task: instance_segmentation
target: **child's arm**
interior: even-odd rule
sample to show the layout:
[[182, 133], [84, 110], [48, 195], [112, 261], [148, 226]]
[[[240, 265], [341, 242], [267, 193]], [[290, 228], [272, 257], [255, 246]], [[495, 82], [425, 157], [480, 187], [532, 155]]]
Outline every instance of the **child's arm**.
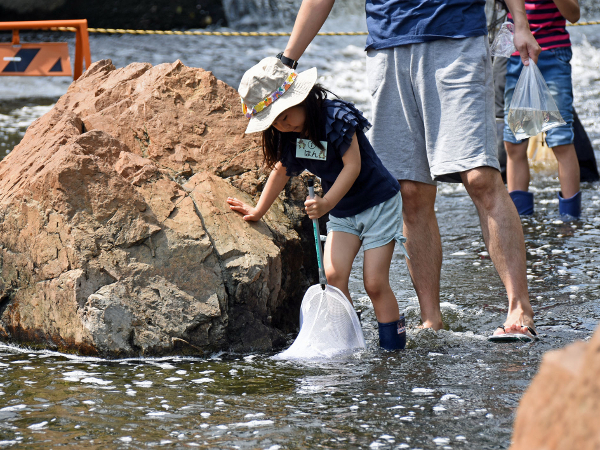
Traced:
[[580, 17], [580, 9], [579, 5], [578, 0], [554, 0], [555, 5], [559, 10], [563, 17], [572, 23], [576, 23]]
[[305, 208], [310, 219], [319, 218], [334, 208], [337, 203], [345, 196], [350, 189], [360, 173], [361, 167], [361, 162], [360, 151], [356, 134], [354, 134], [350, 146], [343, 156], [342, 159], [344, 166], [330, 189], [323, 198], [317, 196], [312, 199], [305, 200]]
[[290, 177], [286, 175], [286, 169], [279, 161], [271, 172], [256, 207], [252, 207], [235, 198], [228, 197], [227, 202], [231, 209], [242, 214], [245, 221], [259, 221], [266, 213], [281, 191], [282, 191]]
[[536, 64], [541, 48], [531, 33], [525, 9], [524, 0], [504, 0], [513, 18], [515, 29], [513, 41], [516, 48], [519, 52], [524, 65], [529, 65], [529, 58], [532, 58]]

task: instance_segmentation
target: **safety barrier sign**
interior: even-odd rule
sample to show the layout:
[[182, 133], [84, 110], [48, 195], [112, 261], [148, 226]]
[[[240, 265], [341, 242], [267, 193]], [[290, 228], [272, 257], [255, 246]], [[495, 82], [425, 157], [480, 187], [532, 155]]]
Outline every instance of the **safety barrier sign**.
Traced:
[[[87, 20], [44, 21], [12, 22], [0, 22], [0, 30], [12, 30], [13, 35], [11, 43], [0, 43], [0, 76], [73, 76], [74, 81], [82, 75], [85, 61], [85, 68], [90, 67], [91, 61]], [[20, 43], [19, 30], [28, 29], [47, 29], [66, 26], [76, 32], [75, 55], [75, 63], [72, 71], [67, 43], [62, 42], [40, 43]]]
[[0, 44], [0, 74], [14, 76], [18, 75], [23, 76], [71, 76], [72, 72], [68, 48], [68, 43], [39, 43], [37, 44], [25, 43], [16, 45], [10, 44]]

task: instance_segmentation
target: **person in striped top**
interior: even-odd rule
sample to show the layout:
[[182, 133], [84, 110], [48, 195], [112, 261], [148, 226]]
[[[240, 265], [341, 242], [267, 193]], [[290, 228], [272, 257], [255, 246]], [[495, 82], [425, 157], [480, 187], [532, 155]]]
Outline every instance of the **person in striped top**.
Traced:
[[[570, 60], [572, 56], [570, 37], [566, 29], [566, 19], [573, 23], [579, 21], [580, 13], [578, 0], [532, 0], [525, 2], [526, 12], [531, 31], [542, 50], [538, 60], [538, 66], [566, 124], [549, 130], [546, 135], [546, 142], [552, 149], [558, 161], [560, 186], [559, 199], [559, 213], [563, 216], [579, 218], [581, 214], [580, 170], [574, 145], [573, 116], [573, 97]], [[534, 213], [533, 193], [528, 192], [530, 177], [527, 156], [528, 141], [518, 141], [508, 126], [507, 117], [516, 83], [523, 67], [519, 52], [515, 52], [508, 61], [504, 100], [504, 142], [507, 154], [506, 174], [509, 193], [520, 215], [529, 215]], [[510, 13], [507, 18], [512, 21]]]

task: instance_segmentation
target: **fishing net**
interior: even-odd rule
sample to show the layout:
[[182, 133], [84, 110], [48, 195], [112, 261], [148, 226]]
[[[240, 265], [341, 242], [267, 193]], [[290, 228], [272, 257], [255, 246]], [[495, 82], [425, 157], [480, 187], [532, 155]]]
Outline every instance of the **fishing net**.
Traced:
[[308, 289], [301, 304], [300, 321], [300, 331], [294, 342], [289, 348], [275, 356], [276, 359], [323, 359], [352, 353], [358, 350], [366, 348], [363, 332], [357, 315], [351, 304], [340, 290], [330, 285], [325, 285], [325, 290], [318, 284]]

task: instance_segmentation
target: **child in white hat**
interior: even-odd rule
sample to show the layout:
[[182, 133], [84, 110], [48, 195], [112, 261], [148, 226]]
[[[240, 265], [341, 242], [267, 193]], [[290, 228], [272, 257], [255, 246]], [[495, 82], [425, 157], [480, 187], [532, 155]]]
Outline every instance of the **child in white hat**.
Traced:
[[309, 218], [316, 219], [328, 213], [327, 236], [324, 253], [324, 266], [328, 284], [337, 287], [351, 300], [348, 284], [353, 262], [362, 244], [364, 251], [363, 278], [366, 291], [372, 302], [379, 325], [380, 346], [387, 350], [404, 349], [406, 338], [404, 316], [400, 314], [397, 301], [389, 283], [389, 270], [396, 240], [403, 246], [400, 187], [398, 182], [383, 166], [365, 135], [370, 124], [353, 104], [337, 99], [327, 99], [327, 90], [316, 83], [317, 73], [316, 67], [298, 74], [276, 58], [270, 57], [264, 59], [245, 73], [238, 90], [241, 96], [244, 113], [250, 120], [245, 133], [262, 132], [264, 163], [272, 170], [257, 205], [253, 207], [235, 198], [226, 199], [231, 209], [242, 214], [246, 221], [258, 221], [265, 214], [291, 177], [307, 170], [319, 177], [324, 191], [324, 197], [306, 198], [305, 207]]

